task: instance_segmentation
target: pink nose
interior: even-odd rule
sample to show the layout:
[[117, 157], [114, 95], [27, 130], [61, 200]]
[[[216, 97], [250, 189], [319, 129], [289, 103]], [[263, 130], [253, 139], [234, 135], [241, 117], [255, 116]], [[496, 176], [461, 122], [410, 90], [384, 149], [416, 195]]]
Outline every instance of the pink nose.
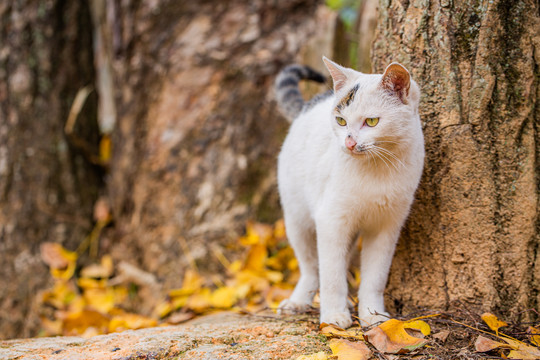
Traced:
[[355, 140], [350, 136], [348, 136], [345, 140], [345, 145], [349, 150], [353, 150], [357, 144]]

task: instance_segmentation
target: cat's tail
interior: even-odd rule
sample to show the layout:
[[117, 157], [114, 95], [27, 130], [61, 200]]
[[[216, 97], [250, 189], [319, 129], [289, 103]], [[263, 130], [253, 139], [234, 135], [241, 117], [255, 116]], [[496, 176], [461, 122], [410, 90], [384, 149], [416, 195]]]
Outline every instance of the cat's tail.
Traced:
[[307, 66], [295, 64], [285, 67], [278, 75], [275, 82], [275, 89], [276, 99], [280, 110], [290, 123], [303, 111], [305, 103], [299, 89], [299, 81], [304, 79], [322, 83], [326, 81], [324, 75]]

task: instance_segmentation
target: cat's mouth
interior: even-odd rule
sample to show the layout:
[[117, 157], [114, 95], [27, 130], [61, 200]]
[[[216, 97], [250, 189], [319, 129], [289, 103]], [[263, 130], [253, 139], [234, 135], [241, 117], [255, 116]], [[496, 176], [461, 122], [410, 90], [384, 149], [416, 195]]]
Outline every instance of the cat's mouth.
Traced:
[[351, 149], [345, 146], [343, 146], [342, 149], [344, 152], [350, 155], [355, 156], [362, 157], [367, 155], [369, 151], [369, 147], [362, 146], [358, 146]]

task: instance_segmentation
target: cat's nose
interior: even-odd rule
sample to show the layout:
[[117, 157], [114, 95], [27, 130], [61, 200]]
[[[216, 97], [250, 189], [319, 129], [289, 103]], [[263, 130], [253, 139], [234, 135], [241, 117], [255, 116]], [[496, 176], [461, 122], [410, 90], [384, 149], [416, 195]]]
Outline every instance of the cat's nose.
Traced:
[[345, 140], [345, 145], [350, 151], [354, 150], [357, 144], [357, 142], [353, 139], [351, 135], [349, 134]]

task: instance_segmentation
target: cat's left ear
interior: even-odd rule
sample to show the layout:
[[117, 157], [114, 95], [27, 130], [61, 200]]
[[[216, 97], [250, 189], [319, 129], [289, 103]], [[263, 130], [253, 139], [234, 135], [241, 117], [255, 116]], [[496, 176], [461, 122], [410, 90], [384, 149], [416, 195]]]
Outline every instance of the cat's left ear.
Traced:
[[331, 76], [333, 80], [334, 88], [334, 92], [337, 93], [346, 86], [345, 85], [350, 81], [348, 80], [354, 80], [354, 70], [343, 67], [323, 56], [323, 61]]
[[410, 75], [407, 69], [398, 63], [394, 62], [389, 65], [386, 69], [383, 75], [381, 85], [384, 89], [396, 95], [404, 104], [408, 104], [408, 98], [411, 80], [410, 79]]

